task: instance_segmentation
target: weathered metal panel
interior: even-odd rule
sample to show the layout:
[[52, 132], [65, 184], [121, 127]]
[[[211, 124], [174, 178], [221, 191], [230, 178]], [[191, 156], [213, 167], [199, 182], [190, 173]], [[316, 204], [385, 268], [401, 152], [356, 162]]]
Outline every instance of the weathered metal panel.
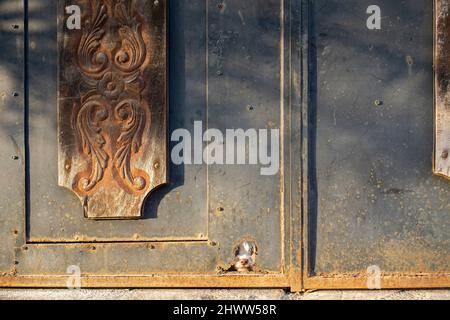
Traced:
[[104, 243], [80, 244], [30, 244], [18, 249], [17, 258], [20, 263], [16, 266], [17, 274], [22, 275], [34, 274], [45, 275], [65, 275], [70, 265], [78, 267], [83, 275], [150, 275], [156, 273], [196, 273], [200, 274], [215, 273], [217, 247], [210, 246], [205, 242], [180, 243], [176, 242], [170, 243], [159, 242], [161, 243], [122, 243], [118, 244]]
[[[233, 0], [225, 2], [208, 0], [208, 127], [218, 129], [223, 132], [227, 129], [240, 128], [246, 130], [250, 128], [263, 129], [278, 129], [282, 128], [284, 101], [282, 90], [284, 78], [282, 60], [283, 32], [284, 18], [282, 5], [284, 1], [274, 0], [258, 0], [247, 2]], [[281, 185], [284, 183], [280, 173], [272, 176], [261, 176], [259, 165], [211, 165], [208, 169], [209, 203], [210, 221], [209, 228], [211, 239], [220, 245], [219, 261], [226, 269], [234, 259], [233, 247], [242, 239], [247, 238], [253, 239], [258, 245], [257, 263], [261, 269], [269, 271], [280, 271], [285, 267], [284, 250], [285, 225], [284, 220], [285, 209]]]
[[285, 158], [284, 173], [285, 181], [284, 192], [286, 213], [285, 218], [286, 229], [285, 246], [286, 271], [290, 273], [291, 283], [291, 291], [296, 292], [301, 291], [303, 287], [302, 266], [303, 252], [302, 243], [302, 212], [302, 172], [303, 158], [307, 153], [302, 152], [303, 146], [302, 139], [303, 135], [302, 114], [308, 108], [303, 108], [307, 100], [308, 87], [306, 83], [308, 71], [308, 66], [305, 59], [307, 55], [308, 45], [307, 29], [303, 27], [307, 20], [303, 18], [308, 7], [306, 3], [301, 1], [291, 1], [284, 5], [284, 39], [290, 39], [284, 47], [285, 83], [285, 94], [286, 98], [285, 107], [286, 113], [284, 127], [284, 146]]
[[[67, 2], [54, 0], [32, 6], [29, 11], [29, 63], [28, 74], [30, 104], [28, 144], [30, 148], [28, 160], [30, 185], [27, 195], [29, 205], [25, 215], [26, 233], [16, 232], [27, 239], [27, 243], [17, 243], [15, 253], [17, 261], [14, 277], [0, 277], [0, 286], [66, 286], [68, 266], [80, 267], [82, 285], [89, 287], [157, 286], [216, 287], [290, 287], [300, 290], [300, 241], [292, 242], [292, 235], [300, 232], [300, 210], [292, 212], [291, 191], [296, 189], [299, 176], [291, 177], [291, 129], [300, 127], [299, 86], [292, 79], [293, 74], [299, 77], [301, 69], [291, 72], [290, 55], [295, 51], [297, 64], [300, 57], [298, 38], [293, 45], [291, 34], [299, 38], [300, 26], [293, 32], [290, 23], [298, 23], [299, 6], [293, 11], [289, 0], [258, 1], [253, 5], [236, 2], [175, 1], [169, 4], [169, 87], [170, 97], [169, 136], [175, 129], [186, 128], [194, 135], [193, 121], [203, 121], [204, 127], [222, 130], [238, 128], [280, 129], [282, 138], [280, 172], [274, 175], [262, 176], [259, 165], [245, 166], [235, 165], [209, 166], [200, 164], [170, 165], [170, 183], [153, 192], [145, 204], [143, 220], [93, 220], [84, 218], [78, 197], [69, 190], [58, 187], [57, 134], [57, 35], [64, 37], [55, 19]], [[236, 276], [236, 270], [230, 268], [236, 260], [236, 246], [244, 239], [255, 240], [258, 248], [256, 266], [252, 272]], [[296, 103], [296, 124], [291, 128], [292, 101]], [[299, 193], [295, 197], [299, 209]], [[251, 45], [256, 38], [262, 39]]]
[[[84, 288], [241, 288], [288, 288], [290, 285], [289, 279], [283, 275], [277, 274], [262, 274], [244, 275], [234, 274], [225, 276], [221, 275], [208, 275], [191, 273], [177, 274], [169, 274], [154, 274], [146, 276], [139, 275], [85, 276], [81, 276], [81, 287]], [[14, 287], [19, 288], [42, 287], [48, 288], [63, 287], [67, 287], [68, 276], [19, 276], [14, 277], [10, 276], [4, 277], [0, 277], [0, 287]]]
[[[76, 196], [64, 188], [58, 187], [57, 174], [57, 137], [56, 120], [57, 64], [55, 58], [57, 54], [57, 0], [40, 2], [38, 9], [31, 8], [29, 13], [30, 29], [30, 68], [29, 72], [30, 90], [30, 133], [28, 138], [30, 147], [30, 207], [28, 215], [28, 240], [34, 242], [126, 241], [171, 240], [191, 240], [206, 239], [207, 229], [206, 190], [206, 165], [175, 166], [170, 161], [169, 172], [169, 184], [154, 191], [144, 205], [144, 219], [140, 221], [91, 221], [84, 218], [82, 208]], [[169, 90], [170, 94], [169, 134], [179, 128], [185, 128], [192, 132], [194, 119], [204, 120], [206, 112], [205, 51], [206, 16], [205, 1], [178, 1], [171, 3], [168, 20], [170, 32], [168, 41], [170, 45], [169, 56]]]
[[[383, 274], [395, 273], [402, 274], [435, 273], [435, 277], [443, 286], [446, 278], [438, 274], [448, 274], [450, 270], [450, 217], [449, 210], [450, 186], [448, 182], [432, 174], [433, 137], [433, 72], [432, 68], [433, 24], [433, 2], [424, 0], [404, 1], [382, 1], [378, 3], [382, 10], [382, 30], [368, 30], [365, 23], [366, 11], [372, 1], [336, 1], [324, 0], [312, 2], [314, 15], [311, 22], [313, 26], [310, 62], [314, 62], [311, 71], [313, 87], [310, 108], [311, 139], [310, 160], [310, 210], [308, 217], [309, 272], [314, 275], [337, 276], [334, 283], [339, 283], [339, 274], [348, 274], [348, 287], [354, 286], [359, 274], [365, 276], [368, 266], [377, 266]], [[398, 276], [398, 285], [407, 283], [414, 286], [414, 276], [404, 281]], [[332, 284], [333, 278], [323, 278], [324, 283]]]
[[23, 19], [24, 13], [23, 1], [19, 0], [8, 1], [2, 0], [0, 4], [0, 37], [3, 48], [0, 53], [0, 112], [1, 116], [0, 125], [0, 181], [1, 185], [0, 200], [0, 232], [1, 236], [0, 255], [0, 274], [15, 274], [16, 253], [15, 248], [21, 245], [24, 241], [23, 234], [24, 230], [23, 215], [25, 205], [24, 201], [25, 181], [25, 160], [26, 152], [24, 144], [24, 115], [25, 109], [24, 48], [25, 27]]
[[138, 1], [122, 0], [118, 1], [80, 0], [76, 4], [81, 12], [80, 19], [83, 25], [72, 30], [68, 26], [66, 9], [73, 5], [73, 1], [59, 1], [59, 57], [58, 70], [59, 74], [58, 91], [58, 180], [60, 185], [76, 193], [82, 203], [85, 217], [95, 219], [141, 219], [143, 203], [149, 193], [167, 182], [167, 38], [166, 1]]
[[[57, 0], [32, 2], [28, 12], [29, 34], [22, 35], [20, 28], [2, 29], [2, 39], [16, 43], [19, 55], [0, 54], [7, 81], [1, 88], [1, 106], [8, 116], [2, 129], [11, 139], [0, 143], [0, 154], [9, 161], [0, 161], [1, 173], [9, 184], [1, 201], [1, 233], [7, 235], [0, 251], [0, 286], [23, 286], [62, 287], [67, 286], [67, 266], [80, 266], [82, 287], [290, 287], [294, 290], [313, 288], [365, 288], [368, 280], [367, 266], [379, 266], [382, 288], [444, 287], [450, 283], [449, 182], [432, 174], [433, 102], [432, 78], [432, 4], [425, 0], [402, 2], [383, 1], [380, 5], [383, 13], [382, 30], [369, 31], [365, 25], [366, 8], [373, 3], [364, 0], [324, 1], [255, 0], [250, 3], [235, 1], [172, 1], [169, 12], [169, 87], [170, 97], [169, 136], [175, 129], [186, 128], [194, 136], [194, 121], [202, 121], [205, 129], [280, 129], [280, 169], [277, 175], [262, 176], [259, 165], [170, 165], [170, 183], [153, 192], [144, 206], [143, 220], [130, 221], [90, 220], [85, 218], [78, 198], [71, 191], [58, 186], [57, 147]], [[239, 274], [232, 267], [236, 257], [235, 247], [245, 238], [257, 244], [256, 266], [252, 272]], [[29, 95], [28, 128], [22, 121], [20, 90]], [[23, 14], [19, 3], [3, 5], [7, 13]], [[28, 166], [19, 162], [26, 154], [22, 129], [27, 128]], [[23, 62], [22, 40], [28, 40], [28, 65]], [[27, 71], [29, 88], [20, 89], [23, 67]], [[22, 215], [24, 189], [29, 203], [26, 214]], [[10, 181], [26, 181], [29, 185], [11, 185]], [[19, 96], [5, 95], [13, 87]], [[20, 179], [24, 168], [30, 179]]]

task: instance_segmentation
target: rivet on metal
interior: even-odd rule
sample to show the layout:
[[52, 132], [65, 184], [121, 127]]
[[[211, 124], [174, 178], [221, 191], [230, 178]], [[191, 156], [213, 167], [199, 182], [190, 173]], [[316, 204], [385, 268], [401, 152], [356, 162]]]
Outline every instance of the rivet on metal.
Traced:
[[224, 208], [222, 207], [218, 207], [217, 206], [216, 211], [220, 213], [224, 212]]

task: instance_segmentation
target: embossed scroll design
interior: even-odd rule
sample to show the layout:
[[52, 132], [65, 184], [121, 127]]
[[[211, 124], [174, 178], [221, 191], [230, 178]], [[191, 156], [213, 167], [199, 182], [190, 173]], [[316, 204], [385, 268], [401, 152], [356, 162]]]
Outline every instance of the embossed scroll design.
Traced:
[[133, 9], [133, 2], [129, 0], [110, 1], [108, 6], [107, 1], [91, 0], [91, 18], [79, 42], [77, 56], [79, 70], [81, 74], [81, 80], [79, 84], [80, 98], [80, 106], [73, 116], [74, 126], [79, 138], [80, 150], [90, 163], [89, 172], [79, 174], [75, 182], [75, 187], [84, 194], [92, 191], [105, 177], [107, 169], [111, 167], [111, 177], [132, 192], [142, 191], [149, 185], [149, 180], [145, 173], [132, 169], [132, 157], [141, 150], [143, 134], [148, 118], [146, 111], [147, 105], [141, 96], [145, 85], [142, 68], [146, 58], [146, 46], [141, 31], [141, 19]]

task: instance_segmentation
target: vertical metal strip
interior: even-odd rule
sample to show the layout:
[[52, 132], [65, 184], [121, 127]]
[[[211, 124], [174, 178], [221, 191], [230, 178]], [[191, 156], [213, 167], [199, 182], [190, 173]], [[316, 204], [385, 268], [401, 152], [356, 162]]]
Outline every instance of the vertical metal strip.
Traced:
[[312, 129], [310, 127], [310, 108], [312, 108], [313, 99], [311, 99], [314, 88], [311, 82], [311, 60], [314, 56], [314, 47], [310, 41], [313, 36], [311, 13], [313, 12], [313, 3], [309, 0], [304, 0], [302, 3], [302, 29], [301, 33], [302, 53], [302, 96], [301, 100], [302, 118], [301, 123], [302, 131], [302, 135], [301, 139], [302, 143], [301, 150], [302, 167], [301, 182], [301, 200], [302, 220], [301, 224], [302, 234], [302, 288], [304, 288], [305, 279], [310, 275], [310, 266], [309, 262], [310, 256], [310, 235], [309, 231], [310, 203], [310, 192], [309, 188], [310, 182], [309, 178], [311, 158], [310, 157], [310, 149], [311, 141], [310, 133]]
[[2, 213], [2, 222], [0, 226], [0, 233], [2, 237], [2, 244], [0, 248], [0, 273], [7, 274], [15, 274], [17, 265], [17, 254], [24, 242], [24, 199], [25, 181], [24, 177], [25, 163], [24, 136], [24, 99], [26, 92], [24, 75], [25, 75], [24, 65], [25, 61], [24, 54], [25, 25], [23, 21], [26, 17], [24, 10], [25, 0], [0, 1], [0, 19], [5, 22], [1, 25], [0, 34], [4, 48], [9, 48], [0, 52], [0, 111], [2, 116], [0, 122], [0, 181], [1, 185], [0, 200], [0, 209]]
[[285, 127], [286, 116], [285, 107], [285, 87], [286, 81], [285, 58], [285, 26], [286, 22], [285, 7], [285, 0], [280, 0], [280, 140], [281, 138], [280, 145], [280, 227], [281, 259], [280, 263], [281, 267], [281, 273], [285, 272], [286, 261], [285, 260], [285, 246], [286, 234], [285, 229], [286, 203], [285, 199], [288, 192], [286, 189], [286, 174], [285, 141], [286, 134]]
[[301, 130], [303, 86], [304, 74], [302, 60], [302, 51], [305, 45], [302, 41], [302, 22], [303, 24], [302, 11], [303, 1], [290, 1], [289, 16], [289, 71], [290, 75], [289, 80], [289, 136], [288, 140], [289, 148], [289, 185], [290, 189], [289, 210], [290, 213], [289, 218], [290, 267], [291, 265], [290, 275], [291, 291], [297, 292], [302, 290], [302, 274], [301, 270], [302, 258], [302, 223], [301, 197], [302, 151], [302, 135]]

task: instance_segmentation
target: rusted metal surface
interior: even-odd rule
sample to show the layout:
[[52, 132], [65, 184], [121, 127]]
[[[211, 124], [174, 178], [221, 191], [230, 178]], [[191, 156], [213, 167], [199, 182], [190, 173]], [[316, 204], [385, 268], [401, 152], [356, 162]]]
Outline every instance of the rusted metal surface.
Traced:
[[[117, 275], [112, 276], [104, 275], [81, 275], [81, 288], [210, 288], [290, 288], [292, 292], [297, 292], [307, 290], [334, 289], [367, 289], [367, 277], [358, 275], [349, 275], [321, 276], [305, 278], [303, 288], [297, 287], [298, 280], [293, 281], [286, 276], [277, 274], [253, 275], [223, 275], [186, 273], [172, 274], [160, 274], [156, 273], [148, 276], [136, 275], [129, 275], [125, 276]], [[384, 275], [381, 280], [381, 289], [392, 289], [449, 288], [450, 274], [432, 274], [414, 275], [399, 274], [395, 275]], [[41, 276], [43, 275], [27, 276], [21, 275], [17, 276], [0, 276], [0, 287], [14, 287], [18, 288], [35, 287], [65, 288], [69, 279], [66, 275]]]
[[[290, 76], [284, 73], [282, 62], [283, 46], [288, 47], [289, 38], [282, 42], [282, 29], [287, 22], [282, 11], [282, 4], [287, 1], [273, 0], [256, 0], [251, 3], [237, 0], [227, 1], [226, 6], [219, 6], [220, 1], [208, 1], [208, 127], [218, 129], [223, 132], [230, 128], [282, 128], [286, 119], [282, 115], [286, 107], [285, 100], [282, 91]], [[225, 248], [232, 248], [242, 239], [249, 237], [255, 239], [258, 246], [258, 261], [263, 263], [263, 269], [271, 271], [282, 271], [286, 264], [285, 253], [287, 249], [285, 243], [287, 228], [285, 218], [289, 213], [284, 205], [284, 194], [280, 192], [284, 189], [285, 179], [282, 171], [272, 176], [261, 176], [259, 165], [228, 165], [213, 164], [208, 167], [209, 204], [209, 235], [211, 240], [218, 242]], [[220, 250], [218, 259], [221, 264], [228, 265], [229, 250]], [[266, 41], [252, 41], [263, 37]], [[249, 105], [255, 106], [253, 110], [247, 109]], [[279, 167], [283, 168], [283, 159]]]
[[0, 174], [1, 187], [0, 198], [0, 233], [1, 237], [0, 254], [0, 274], [4, 272], [14, 272], [16, 256], [13, 248], [23, 244], [24, 225], [23, 221], [25, 181], [24, 176], [26, 150], [24, 144], [25, 81], [24, 72], [25, 65], [24, 40], [25, 35], [23, 18], [24, 2], [20, 0], [0, 1], [0, 21], [8, 21], [0, 29], [0, 37], [5, 50], [0, 51]]
[[432, 173], [433, 131], [433, 73], [432, 68], [433, 54], [433, 2], [419, 0], [403, 2], [384, 1], [380, 3], [383, 19], [381, 30], [371, 31], [358, 19], [371, 3], [367, 1], [336, 1], [324, 0], [311, 2], [311, 61], [316, 61], [310, 71], [312, 87], [309, 109], [309, 153], [308, 202], [307, 238], [308, 252], [306, 276], [350, 274], [365, 274], [368, 267], [377, 266], [383, 274], [397, 273], [404, 274], [448, 274], [450, 270], [450, 217], [449, 212], [450, 184]]
[[[381, 276], [379, 289], [421, 289], [425, 288], [429, 289], [438, 288], [450, 288], [450, 274], [399, 274], [386, 274]], [[304, 280], [304, 290], [337, 289], [367, 289], [370, 281], [366, 274], [344, 274], [330, 274], [323, 276], [306, 277]]]
[[448, 203], [449, 194], [448, 183], [432, 175], [430, 154], [433, 128], [432, 107], [432, 3], [428, 1], [393, 2], [385, 1], [379, 4], [382, 9], [382, 30], [374, 32], [368, 31], [358, 19], [371, 3], [370, 1], [308, 1], [309, 7], [305, 28], [311, 42], [303, 62], [311, 67], [305, 79], [310, 87], [304, 106], [304, 123], [303, 152], [305, 158], [302, 183], [304, 220], [303, 229], [304, 256], [303, 273], [303, 289], [368, 289], [367, 267], [380, 267], [381, 288], [437, 288], [450, 286], [448, 230], [449, 226]]
[[[81, 287], [84, 288], [289, 288], [291, 284], [286, 276], [269, 274], [261, 275], [228, 275], [224, 276], [216, 275], [194, 274], [185, 273], [172, 275], [164, 274], [155, 274], [147, 276], [119, 276], [83, 276], [81, 279]], [[14, 287], [19, 288], [32, 287], [55, 288], [65, 288], [69, 279], [67, 276], [17, 276], [15, 277], [8, 276], [4, 277], [0, 277], [0, 287]]]
[[28, 244], [17, 249], [16, 255], [17, 263], [15, 270], [18, 275], [38, 274], [43, 275], [66, 275], [68, 266], [77, 266], [82, 274], [93, 275], [146, 275], [154, 273], [216, 273], [216, 255], [220, 247], [211, 245], [206, 241], [199, 242], [122, 243], [52, 244]]
[[[389, 28], [375, 35], [366, 33], [356, 17], [348, 14], [363, 13], [371, 1], [298, 1], [260, 0], [251, 2], [233, 1], [176, 0], [170, 8], [170, 77], [171, 107], [169, 132], [179, 128], [192, 129], [192, 120], [202, 120], [212, 128], [280, 128], [282, 133], [280, 174], [261, 178], [257, 166], [170, 166], [170, 184], [154, 191], [144, 207], [142, 220], [97, 220], [84, 218], [77, 197], [70, 191], [57, 186], [56, 147], [56, 116], [52, 107], [56, 91], [56, 39], [52, 23], [39, 32], [39, 20], [54, 21], [56, 0], [49, 0], [30, 11], [29, 89], [33, 103], [29, 107], [29, 205], [23, 230], [23, 216], [18, 213], [4, 229], [14, 229], [2, 252], [0, 287], [67, 287], [67, 266], [79, 266], [81, 273], [81, 286], [85, 288], [127, 288], [138, 287], [289, 288], [293, 291], [313, 289], [366, 289], [369, 280], [365, 268], [376, 263], [381, 267], [381, 288], [436, 288], [449, 286], [448, 257], [448, 183], [432, 175], [430, 161], [433, 119], [427, 106], [432, 104], [431, 45], [431, 6], [424, 0], [415, 0], [413, 4], [383, 1]], [[257, 249], [252, 270], [236, 271], [236, 247], [250, 239]], [[366, 61], [381, 61], [379, 67], [365, 66]], [[417, 125], [411, 134], [405, 118]], [[363, 139], [358, 143], [344, 143], [352, 137]], [[394, 76], [379, 71], [394, 68]], [[420, 25], [403, 24], [408, 19]], [[400, 69], [403, 60], [407, 70]], [[2, 220], [8, 214], [2, 209]]]
[[[86, 219], [83, 214], [83, 209], [77, 196], [68, 189], [58, 186], [58, 168], [57, 163], [58, 149], [56, 121], [57, 117], [55, 102], [57, 98], [57, 65], [56, 61], [57, 51], [56, 35], [58, 29], [56, 16], [57, 12], [64, 12], [64, 7], [57, 11], [57, 0], [42, 1], [38, 0], [39, 6], [31, 6], [29, 14], [30, 28], [29, 39], [30, 45], [29, 72], [30, 109], [28, 142], [30, 151], [29, 173], [30, 177], [29, 204], [30, 208], [27, 214], [27, 240], [31, 242], [47, 242], [52, 243], [90, 241], [114, 242], [133, 241], [194, 241], [207, 238], [207, 211], [206, 207], [207, 195], [206, 165], [194, 165], [178, 166], [168, 161], [169, 183], [154, 190], [143, 205], [143, 218], [139, 220], [100, 220]], [[170, 133], [179, 128], [185, 128], [193, 133], [192, 119], [202, 120], [206, 112], [206, 83], [205, 1], [196, 0], [191, 2], [177, 1], [170, 9], [171, 19], [166, 19], [170, 26], [170, 48], [168, 57], [170, 89], [170, 109], [168, 125]], [[164, 97], [152, 91], [152, 105], [162, 105]], [[149, 137], [157, 135], [159, 128], [153, 125]], [[152, 56], [159, 54], [159, 49], [147, 53]], [[46, 21], [44, 29], [40, 29], [40, 21]], [[159, 77], [151, 78], [151, 81], [158, 82]], [[190, 19], [197, 21], [194, 25]]]
[[[195, 0], [177, 1], [170, 5], [169, 52], [171, 105], [169, 132], [182, 127], [193, 133], [192, 121], [203, 121], [205, 127], [224, 129], [236, 127], [264, 129], [283, 127], [283, 156], [282, 171], [279, 175], [262, 177], [258, 166], [207, 166], [203, 164], [177, 166], [170, 164], [170, 183], [154, 191], [144, 205], [142, 220], [84, 219], [77, 195], [57, 185], [58, 170], [65, 169], [62, 162], [56, 168], [57, 144], [55, 140], [58, 130], [53, 105], [56, 93], [56, 62], [54, 58], [57, 54], [55, 13], [60, 14], [58, 30], [62, 31], [62, 15], [66, 1], [49, 0], [30, 9], [29, 60], [30, 105], [28, 142], [30, 147], [29, 166], [30, 185], [25, 235], [19, 230], [18, 237], [28, 241], [9, 248], [15, 255], [14, 269], [6, 270], [0, 281], [0, 286], [36, 286], [65, 287], [67, 283], [67, 267], [79, 266], [82, 276], [82, 285], [86, 287], [265, 287], [301, 289], [300, 264], [300, 240], [292, 235], [299, 232], [300, 210], [292, 211], [292, 198], [299, 202], [299, 196], [290, 197], [298, 181], [291, 173], [290, 115], [290, 100], [298, 101], [299, 90], [290, 70], [289, 57], [300, 48], [291, 35], [298, 36], [299, 30], [291, 31], [291, 9], [296, 8], [295, 15], [300, 9], [289, 1], [267, 0], [255, 1], [251, 6], [240, 1], [228, 1], [225, 6], [213, 1]], [[257, 254], [252, 255], [254, 267], [236, 271], [236, 245], [251, 238], [257, 247]], [[90, 176], [89, 160], [73, 134], [73, 144], [67, 144], [78, 152], [79, 161], [84, 160], [84, 170], [74, 170], [72, 180], [81, 172]], [[78, 46], [84, 34], [65, 30], [66, 45]], [[88, 1], [80, 1], [84, 20], [91, 20], [90, 11], [83, 10]], [[106, 182], [105, 173], [91, 192], [98, 190]], [[74, 74], [63, 70], [70, 64], [63, 64], [59, 72], [60, 77]], [[76, 86], [69, 86], [77, 99], [82, 99]], [[250, 40], [262, 36], [265, 40], [250, 46]], [[105, 146], [114, 139], [108, 130], [105, 140]], [[100, 1], [106, 8], [109, 15], [111, 1]], [[162, 96], [158, 91], [153, 91], [152, 100]], [[41, 31], [38, 21], [49, 21]], [[157, 2], [131, 1], [135, 3], [148, 3], [150, 8]], [[148, 16], [150, 26], [160, 23]], [[112, 158], [112, 146], [107, 146], [108, 157]], [[244, 113], [241, 122], [235, 123], [238, 114]], [[73, 122], [61, 122], [70, 130]], [[295, 111], [298, 128], [300, 108]], [[115, 122], [106, 127], [116, 130]], [[153, 116], [153, 103], [149, 103], [150, 112]], [[155, 129], [154, 123], [152, 119], [149, 130]], [[152, 10], [138, 10], [141, 15]], [[242, 54], [246, 64], [239, 63]], [[260, 87], [268, 88], [262, 95]], [[150, 49], [155, 41], [145, 45]], [[103, 41], [98, 48], [105, 50]], [[70, 190], [74, 184], [66, 183]], [[115, 101], [112, 95], [107, 102]], [[149, 54], [161, 54], [150, 50]], [[67, 59], [78, 59], [76, 55]]]
[[434, 172], [438, 175], [440, 175], [450, 179], [450, 94], [449, 90], [450, 86], [450, 2], [446, 0], [435, 0], [435, 49], [434, 56], [435, 78], [435, 142], [434, 165]]
[[[167, 182], [167, 100], [166, 96], [167, 76], [166, 33], [166, 1], [135, 1], [125, 0], [115, 1], [86, 0], [77, 2], [82, 12], [82, 30], [67, 30], [64, 12], [60, 18], [59, 89], [58, 97], [59, 171], [59, 184], [74, 191], [81, 200], [86, 218], [103, 219], [130, 219], [142, 217], [142, 207], [144, 199], [153, 189]], [[69, 6], [73, 1], [65, 1]]]

